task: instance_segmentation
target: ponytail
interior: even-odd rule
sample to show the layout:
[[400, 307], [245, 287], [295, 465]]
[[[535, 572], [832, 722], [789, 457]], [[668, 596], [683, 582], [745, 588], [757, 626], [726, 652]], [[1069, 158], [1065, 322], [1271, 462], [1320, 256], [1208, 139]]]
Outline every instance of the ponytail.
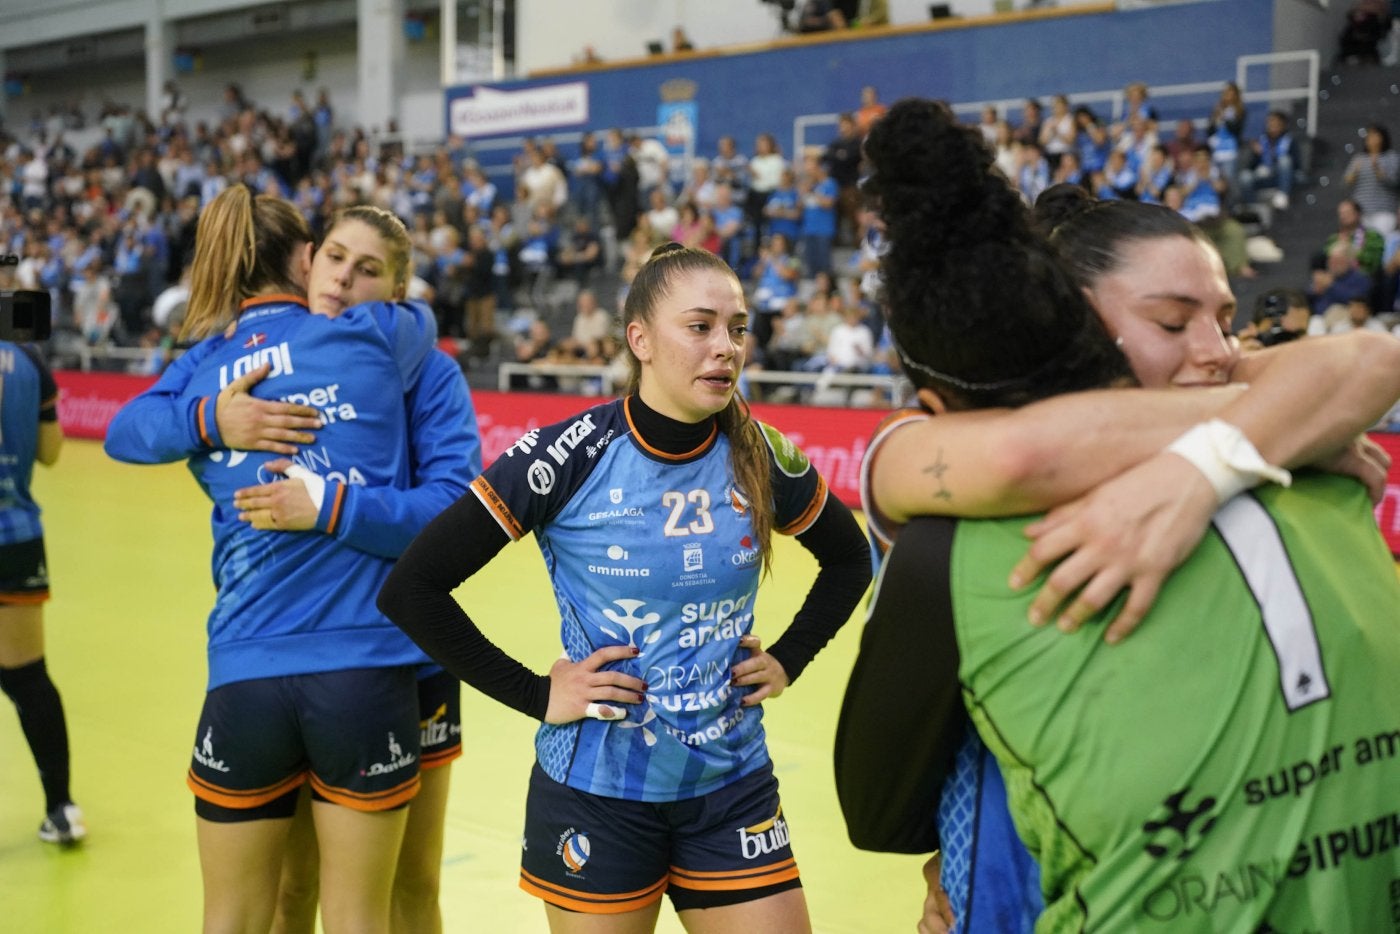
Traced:
[[234, 185], [219, 194], [202, 212], [198, 222], [187, 313], [179, 334], [181, 340], [199, 339], [221, 330], [235, 318], [240, 302], [272, 290], [301, 294], [305, 288], [292, 279], [290, 264], [295, 250], [312, 239], [307, 222], [288, 201], [265, 195], [254, 196], [245, 185]]

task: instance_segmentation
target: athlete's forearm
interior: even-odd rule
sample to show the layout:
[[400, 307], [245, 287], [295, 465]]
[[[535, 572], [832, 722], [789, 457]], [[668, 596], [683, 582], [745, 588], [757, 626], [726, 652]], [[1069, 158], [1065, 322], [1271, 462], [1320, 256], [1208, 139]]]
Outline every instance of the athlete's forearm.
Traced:
[[493, 699], [537, 719], [543, 719], [548, 709], [549, 677], [538, 675], [494, 645], [451, 597], [453, 590], [487, 563], [509, 540], [471, 492], [467, 494], [424, 529], [402, 556], [382, 588], [377, 603], [379, 609], [450, 673]]
[[1375, 423], [1400, 399], [1400, 342], [1386, 334], [1358, 331], [1343, 335], [1307, 338], [1245, 356], [1236, 367], [1232, 378], [1249, 384], [1249, 390], [1221, 411], [1219, 417], [1241, 429], [1268, 462], [1287, 467], [1305, 466], [1334, 454]]
[[1111, 389], [1060, 396], [1014, 410], [1005, 409], [950, 413], [908, 423], [893, 430], [872, 457], [870, 480], [875, 502], [882, 515], [895, 523], [926, 514], [971, 517], [1008, 516], [1042, 511], [1080, 496], [1097, 484], [1154, 455], [1193, 424], [1213, 416], [1246, 390], [1242, 385], [1187, 392], [1176, 390]]

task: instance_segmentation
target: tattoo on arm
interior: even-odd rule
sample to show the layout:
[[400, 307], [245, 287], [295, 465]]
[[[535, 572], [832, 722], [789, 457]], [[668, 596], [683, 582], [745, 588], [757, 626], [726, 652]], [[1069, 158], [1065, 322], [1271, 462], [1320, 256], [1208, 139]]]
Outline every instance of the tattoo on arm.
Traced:
[[923, 472], [931, 476], [937, 484], [937, 488], [933, 492], [934, 498], [942, 500], [952, 500], [952, 494], [948, 489], [944, 477], [949, 466], [944, 462], [941, 446], [936, 452], [934, 462], [923, 468]]

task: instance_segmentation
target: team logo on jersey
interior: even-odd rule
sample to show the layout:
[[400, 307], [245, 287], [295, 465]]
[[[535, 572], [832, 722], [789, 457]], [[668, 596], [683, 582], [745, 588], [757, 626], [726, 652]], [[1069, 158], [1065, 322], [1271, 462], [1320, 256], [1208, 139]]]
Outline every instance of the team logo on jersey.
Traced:
[[219, 370], [221, 389], [227, 387], [230, 382], [242, 377], [268, 363], [271, 367], [266, 379], [270, 380], [277, 377], [294, 373], [289, 343], [284, 341], [272, 346], [246, 345], [254, 347], [253, 352], [239, 357], [234, 362], [231, 367], [227, 364], [221, 364]]
[[405, 753], [393, 732], [389, 731], [387, 735], [387, 745], [390, 759], [387, 763], [377, 762], [370, 765], [368, 769], [364, 769], [359, 772], [363, 776], [373, 776], [389, 774], [411, 765], [417, 761], [417, 755], [413, 753]]
[[703, 551], [702, 544], [697, 543], [688, 543], [683, 546], [683, 572], [688, 573], [698, 572], [704, 570]]
[[242, 344], [243, 348], [248, 349], [256, 348], [266, 343], [268, 339], [266, 334], [261, 332], [255, 332]]
[[790, 839], [788, 826], [782, 815], [781, 804], [774, 817], [759, 824], [738, 829], [742, 856], [747, 860], [753, 860], [765, 855], [776, 853], [789, 845]]
[[623, 492], [622, 488], [612, 488], [609, 492], [609, 499], [611, 503], [615, 505], [621, 503], [623, 499]]
[[[649, 577], [651, 568], [647, 567], [630, 567], [613, 564], [595, 564], [591, 563], [586, 566], [589, 573], [600, 576], [621, 577]], [[610, 545], [606, 553], [609, 560], [615, 562], [621, 562], [630, 560], [630, 552], [618, 545]]]
[[527, 470], [527, 481], [530, 489], [539, 495], [546, 495], [552, 491], [555, 481], [555, 472], [552, 466], [541, 459], [536, 459]]
[[591, 844], [587, 834], [570, 828], [559, 839], [556, 851], [570, 874], [579, 874], [590, 858]]
[[740, 568], [752, 567], [758, 562], [760, 554], [755, 547], [751, 536], [745, 535], [740, 540], [740, 550], [730, 556], [730, 561], [733, 566]]
[[[1143, 848], [1150, 855], [1158, 859], [1173, 855], [1178, 860], [1184, 860], [1190, 857], [1206, 834], [1212, 829], [1216, 818], [1210, 813], [1217, 803], [1213, 796], [1204, 796], [1194, 808], [1187, 808], [1184, 803], [1190, 791], [1189, 787], [1169, 795], [1163, 802], [1159, 811], [1165, 810], [1166, 816], [1161, 819], [1150, 819], [1142, 825], [1142, 831], [1149, 837]], [[1163, 842], [1160, 831], [1169, 831], [1168, 839]], [[1196, 825], [1199, 818], [1202, 822]]]
[[778, 467], [789, 477], [799, 477], [806, 473], [810, 464], [805, 454], [799, 449], [783, 434], [771, 426], [760, 422], [765, 438], [774, 455]]
[[196, 761], [207, 768], [226, 773], [231, 771], [230, 767], [221, 759], [216, 758], [213, 745], [212, 732], [212, 725], [207, 730], [200, 746], [195, 747], [193, 756]]
[[[621, 614], [609, 608], [602, 608], [602, 615], [626, 632], [627, 644], [634, 647], [639, 647], [636, 637], [637, 631], [645, 626], [653, 626], [661, 620], [661, 615], [656, 612], [649, 612], [642, 616], [637, 616], [636, 611], [646, 605], [645, 601], [633, 599], [617, 599], [612, 601], [613, 605], [621, 609]], [[657, 629], [644, 637], [640, 645], [650, 645], [660, 638], [661, 630]], [[621, 642], [622, 636], [605, 626], [600, 624], [599, 628], [608, 635]]]
[[727, 489], [727, 494], [731, 507], [737, 515], [743, 516], [747, 513], [749, 506], [749, 502], [745, 496], [739, 491], [737, 487], [730, 485]]
[[657, 735], [649, 725], [656, 719], [655, 710], [648, 705], [645, 713], [639, 721], [624, 720], [615, 722], [614, 725], [619, 729], [639, 729], [645, 745], [651, 747], [657, 743]]

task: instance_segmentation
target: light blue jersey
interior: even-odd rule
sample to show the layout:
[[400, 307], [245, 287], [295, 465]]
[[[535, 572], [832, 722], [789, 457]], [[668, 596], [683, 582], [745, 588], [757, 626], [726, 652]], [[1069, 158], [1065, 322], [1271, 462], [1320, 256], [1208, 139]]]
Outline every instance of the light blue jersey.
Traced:
[[[739, 705], [745, 689], [730, 687], [731, 667], [747, 656], [738, 641], [752, 630], [760, 566], [748, 503], [734, 486], [728, 439], [718, 431], [693, 452], [674, 457], [648, 447], [633, 430], [625, 399], [592, 408], [575, 419], [527, 433], [471, 485], [474, 492], [513, 541], [533, 530], [552, 580], [561, 617], [561, 635], [568, 657], [577, 662], [605, 645], [636, 645], [640, 655], [614, 666], [648, 682], [646, 703], [632, 706], [625, 721], [589, 720], [540, 727], [536, 741], [537, 759], [552, 779], [596, 795], [646, 801], [671, 801], [703, 796], [768, 764], [761, 708]], [[803, 455], [778, 432], [763, 425], [769, 445], [776, 531], [796, 536], [807, 529], [823, 509], [828, 489]]]

